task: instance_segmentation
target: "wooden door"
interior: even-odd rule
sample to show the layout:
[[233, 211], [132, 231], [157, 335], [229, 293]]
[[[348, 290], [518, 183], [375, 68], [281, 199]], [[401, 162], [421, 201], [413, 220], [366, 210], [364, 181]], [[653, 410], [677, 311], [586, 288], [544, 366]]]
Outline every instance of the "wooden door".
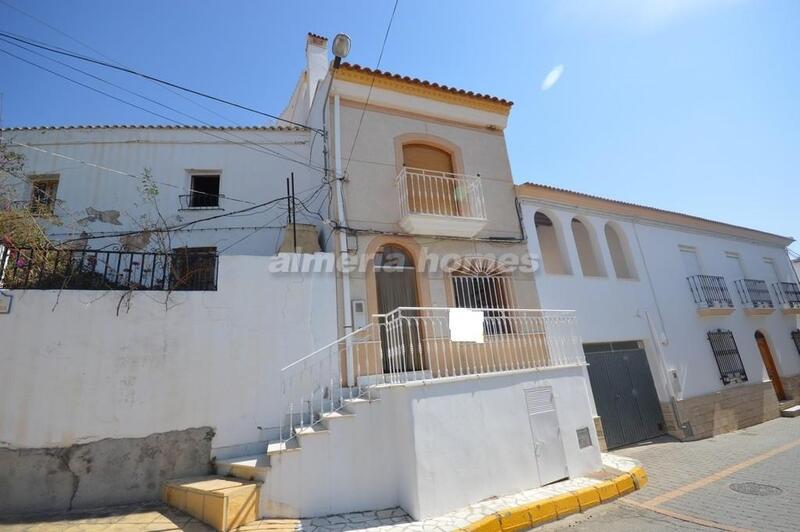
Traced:
[[453, 175], [453, 164], [451, 154], [439, 148], [423, 144], [408, 144], [403, 146], [403, 161], [407, 171], [406, 183], [409, 209], [414, 213], [454, 216], [459, 215], [461, 211], [457, 194], [457, 183]]
[[[374, 261], [374, 270], [379, 314], [383, 315], [388, 314], [400, 307], [418, 307], [416, 272], [412, 259], [403, 249], [395, 246], [386, 245], [376, 255]], [[384, 372], [401, 373], [418, 371], [422, 369], [422, 343], [420, 339], [420, 323], [414, 310], [405, 310], [402, 318], [391, 317], [389, 322], [384, 318], [380, 319], [380, 331], [383, 356], [383, 364]]]
[[756, 332], [755, 336], [760, 353], [769, 377], [770, 377], [774, 390], [779, 401], [787, 400], [777, 367], [772, 356], [767, 340], [762, 333]]

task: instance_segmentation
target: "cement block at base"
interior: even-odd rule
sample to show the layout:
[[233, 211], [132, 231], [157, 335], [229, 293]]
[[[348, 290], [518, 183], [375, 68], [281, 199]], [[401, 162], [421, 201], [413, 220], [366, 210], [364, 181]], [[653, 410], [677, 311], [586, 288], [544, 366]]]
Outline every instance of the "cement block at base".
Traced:
[[165, 503], [200, 520], [221, 532], [226, 532], [258, 519], [259, 484], [255, 482], [212, 476], [175, 480], [164, 484], [162, 497]]

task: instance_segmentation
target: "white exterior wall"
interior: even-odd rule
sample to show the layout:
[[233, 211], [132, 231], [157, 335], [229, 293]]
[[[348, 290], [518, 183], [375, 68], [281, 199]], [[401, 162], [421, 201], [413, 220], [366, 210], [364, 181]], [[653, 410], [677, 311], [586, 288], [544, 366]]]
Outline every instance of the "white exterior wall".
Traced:
[[[523, 390], [534, 386], [552, 385], [570, 478], [584, 476], [601, 468], [600, 450], [589, 406], [591, 402], [584, 366], [500, 375], [489, 375], [379, 388], [380, 398], [377, 402], [357, 404], [353, 416], [327, 421], [327, 430], [299, 436], [300, 449], [272, 456], [263, 489], [262, 514], [268, 516], [320, 516], [334, 513], [400, 506], [418, 520], [443, 514], [492, 496], [500, 496], [539, 486], [533, 442]], [[583, 449], [578, 448], [576, 429], [589, 428], [593, 445]]]
[[32, 290], [7, 292], [15, 296], [10, 314], [0, 316], [0, 365], [8, 371], [0, 371], [0, 442], [12, 448], [62, 447], [108, 438], [142, 437], [155, 433], [209, 425], [217, 431], [212, 443], [218, 457], [242, 453], [242, 448], [232, 447], [273, 438], [283, 413], [280, 368], [336, 338], [335, 285], [333, 274], [268, 273], [269, 257], [225, 256], [220, 258], [218, 292], [173, 292], [166, 306], [164, 292], [134, 292], [128, 311], [124, 302], [117, 316], [121, 292]]
[[[643, 341], [660, 400], [664, 402], [671, 398], [665, 370], [678, 370], [679, 386], [675, 391], [677, 400], [708, 394], [735, 385], [723, 386], [707, 337], [707, 332], [719, 328], [732, 330], [751, 384], [768, 379], [754, 337], [756, 330], [761, 330], [768, 339], [781, 375], [788, 376], [800, 373], [800, 360], [789, 335], [797, 320], [776, 310], [772, 315], [758, 318], [746, 316], [725, 262], [725, 252], [740, 253], [747, 277], [764, 280], [770, 285], [777, 280], [762, 259], [770, 257], [781, 270], [782, 281], [791, 280], [791, 267], [781, 247], [652, 222], [526, 199], [523, 203], [523, 217], [531, 254], [542, 255], [533, 221], [537, 210], [551, 218], [561, 238], [562, 250], [573, 274], [549, 274], [539, 267], [534, 278], [543, 308], [563, 308], [576, 310], [583, 343], [635, 340]], [[679, 251], [681, 245], [695, 247], [705, 274], [725, 276], [732, 297], [737, 308], [732, 315], [718, 318], [701, 318], [696, 311]], [[570, 220], [579, 215], [597, 241], [600, 258], [608, 275], [602, 277], [584, 277], [581, 272], [575, 243], [570, 230]], [[605, 223], [613, 221], [619, 234], [627, 243], [637, 279], [617, 279], [604, 233]]]
[[[323, 171], [309, 168], [309, 132], [295, 129], [255, 128], [184, 128], [168, 127], [113, 127], [6, 130], [3, 138], [25, 157], [25, 175], [59, 174], [56, 214], [61, 223], [48, 229], [56, 242], [79, 237], [82, 231], [97, 236], [110, 232], [115, 233], [142, 229], [144, 217], [161, 226], [156, 209], [146, 201], [139, 189], [141, 180], [13, 144], [17, 142], [136, 176], [149, 169], [158, 189], [157, 204], [168, 225], [175, 225], [245, 209], [286, 195], [285, 179], [294, 171], [296, 192], [299, 199], [306, 201], [322, 182]], [[279, 245], [287, 218], [286, 200], [272, 206], [193, 225], [189, 229], [171, 233], [172, 246], [213, 246], [234, 255], [274, 255]], [[178, 196], [190, 193], [192, 171], [220, 172], [220, 209], [181, 209]], [[118, 210], [121, 225], [87, 220], [87, 207], [101, 211]], [[18, 199], [30, 199], [30, 185], [5, 177], [5, 183], [15, 184]], [[321, 220], [298, 207], [297, 222], [321, 225]], [[319, 210], [324, 191], [307, 205], [312, 210]], [[117, 239], [90, 241], [89, 248], [99, 247]]]

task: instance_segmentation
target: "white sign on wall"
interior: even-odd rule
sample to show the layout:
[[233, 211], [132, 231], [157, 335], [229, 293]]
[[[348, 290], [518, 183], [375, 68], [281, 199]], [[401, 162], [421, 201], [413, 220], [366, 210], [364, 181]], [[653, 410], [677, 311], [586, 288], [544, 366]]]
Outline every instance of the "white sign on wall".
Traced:
[[454, 342], [463, 342], [484, 343], [483, 325], [484, 319], [483, 311], [464, 308], [452, 308], [449, 312], [449, 317], [450, 339]]

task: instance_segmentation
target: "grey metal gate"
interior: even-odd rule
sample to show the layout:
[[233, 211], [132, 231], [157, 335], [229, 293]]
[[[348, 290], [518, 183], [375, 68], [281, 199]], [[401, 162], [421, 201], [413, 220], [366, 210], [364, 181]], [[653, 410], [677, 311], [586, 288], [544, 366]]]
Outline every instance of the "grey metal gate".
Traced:
[[645, 352], [638, 342], [618, 342], [602, 344], [588, 344], [584, 346], [593, 393], [598, 414], [601, 418], [607, 445], [609, 449], [653, 438], [666, 432], [663, 416], [652, 376]]

